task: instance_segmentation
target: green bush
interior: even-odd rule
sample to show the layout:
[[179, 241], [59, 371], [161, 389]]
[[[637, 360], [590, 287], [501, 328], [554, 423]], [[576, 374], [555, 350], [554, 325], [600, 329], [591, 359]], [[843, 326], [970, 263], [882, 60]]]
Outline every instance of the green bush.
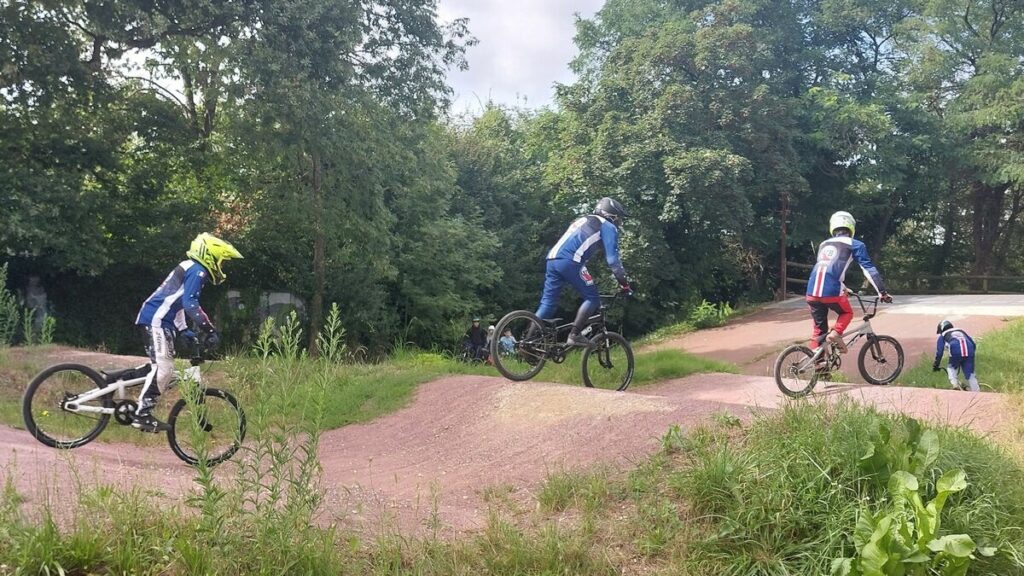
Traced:
[[44, 314], [41, 332], [39, 338], [39, 343], [43, 345], [52, 344], [56, 327], [56, 318], [48, 314]]
[[702, 300], [701, 303], [692, 310], [688, 318], [688, 322], [698, 329], [714, 327], [724, 324], [728, 317], [732, 315], [733, 311], [732, 307], [726, 302], [715, 304], [710, 303], [706, 300]]
[[37, 308], [26, 308], [23, 309], [22, 320], [22, 344], [25, 346], [31, 346], [36, 343], [34, 325]]
[[774, 574], [829, 574], [833, 569], [833, 559], [853, 557], [864, 548], [866, 524], [874, 511], [892, 512], [893, 501], [914, 500], [910, 490], [893, 493], [889, 480], [911, 474], [919, 480], [918, 497], [925, 502], [934, 500], [947, 484], [944, 476], [962, 470], [969, 482], [948, 499], [941, 526], [951, 534], [969, 534], [981, 549], [1001, 551], [992, 557], [979, 557], [969, 565], [968, 574], [1024, 575], [1020, 545], [1024, 520], [1024, 471], [1004, 451], [970, 433], [958, 429], [936, 428], [930, 431], [907, 417], [886, 415], [850, 402], [834, 406], [805, 403], [787, 405], [779, 415], [758, 419], [741, 438], [722, 433], [714, 441], [694, 443], [685, 458], [688, 464], [670, 474], [670, 482], [700, 520], [701, 531], [688, 544], [688, 554], [683, 563], [688, 573], [749, 575]]
[[0, 269], [0, 346], [9, 346], [13, 343], [14, 335], [19, 324], [20, 310], [16, 296], [7, 289], [8, 265], [5, 263]]

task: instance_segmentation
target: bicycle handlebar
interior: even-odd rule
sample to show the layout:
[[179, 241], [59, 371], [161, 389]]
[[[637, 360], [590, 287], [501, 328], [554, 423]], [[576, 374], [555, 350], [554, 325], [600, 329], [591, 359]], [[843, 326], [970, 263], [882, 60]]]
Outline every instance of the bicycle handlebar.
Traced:
[[190, 341], [192, 345], [192, 354], [190, 360], [190, 366], [197, 366], [202, 364], [209, 358], [210, 354], [217, 346], [208, 346], [208, 334], [204, 333], [200, 333], [195, 339]]
[[868, 315], [865, 303], [865, 301], [869, 302], [872, 306], [872, 311], [869, 316], [874, 316], [877, 312], [878, 303], [881, 301], [881, 294], [873, 297], [864, 297], [863, 291], [854, 291], [847, 288], [845, 290], [847, 294], [853, 296], [857, 299], [862, 311], [866, 315]]

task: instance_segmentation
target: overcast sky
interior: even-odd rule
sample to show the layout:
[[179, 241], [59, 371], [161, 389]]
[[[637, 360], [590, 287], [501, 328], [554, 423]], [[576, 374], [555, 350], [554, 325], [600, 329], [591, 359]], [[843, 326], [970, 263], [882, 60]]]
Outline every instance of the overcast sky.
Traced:
[[445, 23], [459, 17], [468, 17], [470, 30], [480, 43], [466, 51], [470, 70], [449, 72], [449, 83], [455, 91], [452, 113], [456, 115], [463, 112], [479, 113], [482, 103], [489, 99], [499, 104], [522, 105], [533, 108], [552, 104], [555, 82], [568, 83], [574, 79], [568, 65], [576, 53], [573, 39], [575, 32], [575, 13], [589, 19], [603, 4], [605, 0], [439, 0], [439, 17]]

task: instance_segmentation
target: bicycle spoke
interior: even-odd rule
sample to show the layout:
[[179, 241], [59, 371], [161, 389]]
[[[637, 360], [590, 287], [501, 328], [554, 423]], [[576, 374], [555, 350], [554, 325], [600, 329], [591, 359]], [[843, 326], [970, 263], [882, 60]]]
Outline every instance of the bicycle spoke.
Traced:
[[582, 367], [585, 386], [614, 390], [624, 390], [632, 380], [634, 364], [632, 351], [628, 343], [622, 336], [615, 333], [608, 332], [598, 335], [594, 340], [594, 347], [584, 353]]
[[513, 380], [527, 380], [539, 372], [548, 356], [548, 343], [544, 334], [544, 329], [541, 323], [532, 313], [525, 311], [517, 311], [510, 314], [498, 322], [495, 333], [510, 336], [513, 342], [510, 347], [500, 344], [500, 340], [494, 341], [491, 352], [497, 369], [506, 377]]
[[[23, 409], [23, 417], [29, 431], [39, 440], [49, 446], [61, 448], [72, 448], [89, 442], [99, 434], [108, 422], [110, 415], [92, 412], [75, 412], [66, 410], [61, 407], [67, 400], [96, 389], [100, 378], [91, 369], [77, 365], [66, 364], [49, 367], [30, 383]], [[112, 408], [112, 400], [107, 396], [90, 401], [82, 406]]]
[[782, 392], [788, 396], [797, 397], [806, 395], [813, 389], [818, 377], [818, 371], [815, 365], [816, 357], [810, 349], [803, 346], [791, 346], [782, 352], [776, 361], [775, 368], [775, 377], [777, 385]]
[[858, 366], [865, 380], [873, 384], [886, 384], [896, 379], [902, 370], [904, 358], [902, 348], [894, 338], [887, 336], [877, 336], [868, 341], [861, 351], [858, 360]]

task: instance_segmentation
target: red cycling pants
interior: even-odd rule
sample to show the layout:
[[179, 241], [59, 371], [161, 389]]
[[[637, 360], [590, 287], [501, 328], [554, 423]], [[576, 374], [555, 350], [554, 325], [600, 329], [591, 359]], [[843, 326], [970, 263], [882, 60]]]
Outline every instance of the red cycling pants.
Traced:
[[813, 334], [810, 346], [812, 350], [818, 348], [829, 330], [828, 323], [828, 314], [830, 310], [839, 314], [834, 328], [841, 336], [850, 323], [853, 317], [853, 312], [847, 294], [835, 297], [822, 297], [806, 296], [806, 300], [809, 306], [814, 325]]

